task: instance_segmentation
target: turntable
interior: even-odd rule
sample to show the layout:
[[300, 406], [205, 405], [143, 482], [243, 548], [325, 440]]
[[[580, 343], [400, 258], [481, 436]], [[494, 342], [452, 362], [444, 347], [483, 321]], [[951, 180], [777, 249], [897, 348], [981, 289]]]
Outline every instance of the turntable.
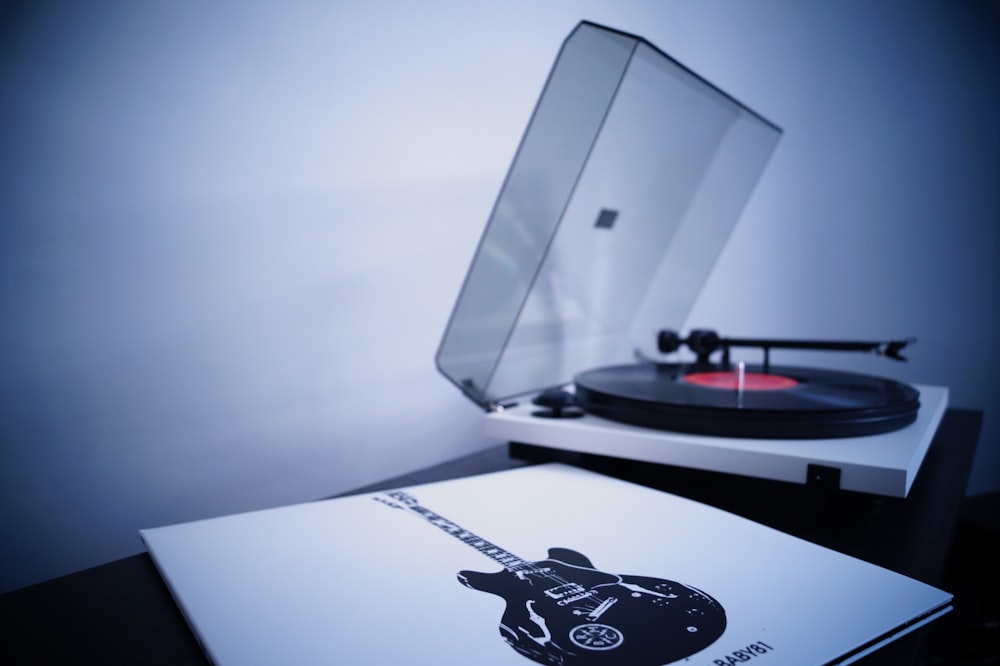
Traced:
[[[875, 353], [899, 361], [910, 339], [868, 342], [730, 338], [702, 328], [679, 335], [700, 291], [781, 135], [781, 129], [637, 36], [582, 21], [564, 41], [505, 180], [435, 356], [439, 370], [486, 412], [486, 433], [512, 442], [799, 483], [820, 483], [845, 489], [901, 497], [907, 495], [947, 405], [948, 389], [828, 369], [772, 366], [771, 351], [787, 348]], [[753, 354], [750, 361], [734, 358], [736, 352]]]

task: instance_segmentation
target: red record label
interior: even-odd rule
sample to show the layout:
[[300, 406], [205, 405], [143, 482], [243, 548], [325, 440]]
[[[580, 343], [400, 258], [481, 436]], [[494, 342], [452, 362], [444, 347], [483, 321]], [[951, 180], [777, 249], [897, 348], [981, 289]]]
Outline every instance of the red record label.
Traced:
[[[797, 386], [798, 381], [790, 377], [779, 375], [751, 372], [743, 372], [743, 391], [768, 391], [785, 390]], [[739, 390], [739, 373], [735, 371], [714, 371], [688, 374], [683, 377], [684, 381], [695, 385], [722, 389]]]

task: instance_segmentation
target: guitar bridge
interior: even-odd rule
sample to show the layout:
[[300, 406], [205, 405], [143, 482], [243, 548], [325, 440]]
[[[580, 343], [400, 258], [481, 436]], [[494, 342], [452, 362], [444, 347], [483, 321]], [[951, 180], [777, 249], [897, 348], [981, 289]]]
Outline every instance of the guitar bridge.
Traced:
[[615, 597], [609, 597], [602, 602], [599, 606], [589, 613], [588, 612], [587, 618], [592, 621], [596, 621], [599, 617], [607, 611], [612, 605], [619, 600]]

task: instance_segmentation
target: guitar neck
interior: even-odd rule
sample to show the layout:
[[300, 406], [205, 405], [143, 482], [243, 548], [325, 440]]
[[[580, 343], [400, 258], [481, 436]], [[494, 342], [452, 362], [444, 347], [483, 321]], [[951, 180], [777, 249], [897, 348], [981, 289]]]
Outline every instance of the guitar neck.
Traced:
[[[465, 529], [444, 517], [418, 504], [410, 504], [405, 507], [420, 516], [428, 522], [491, 558], [505, 568], [512, 571], [530, 567], [531, 563]], [[390, 497], [394, 497], [393, 493], [389, 493]]]

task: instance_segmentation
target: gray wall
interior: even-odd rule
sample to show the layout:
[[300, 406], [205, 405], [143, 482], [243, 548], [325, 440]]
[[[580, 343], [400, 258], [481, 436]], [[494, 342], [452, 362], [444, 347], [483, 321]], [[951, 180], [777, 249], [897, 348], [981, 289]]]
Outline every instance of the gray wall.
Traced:
[[952, 404], [986, 409], [986, 428], [969, 491], [1000, 490], [996, 336], [998, 331], [998, 170], [996, 33], [980, 3], [864, 2], [429, 2], [61, 2], [42, 0], [0, 5], [0, 592], [141, 551], [136, 529], [321, 497], [487, 446], [478, 412], [435, 372], [433, 353], [483, 225], [561, 40], [581, 17], [637, 32], [784, 127], [786, 135], [689, 321], [732, 334], [859, 338], [913, 335], [921, 340], [905, 367], [866, 358], [801, 358], [952, 388]]

